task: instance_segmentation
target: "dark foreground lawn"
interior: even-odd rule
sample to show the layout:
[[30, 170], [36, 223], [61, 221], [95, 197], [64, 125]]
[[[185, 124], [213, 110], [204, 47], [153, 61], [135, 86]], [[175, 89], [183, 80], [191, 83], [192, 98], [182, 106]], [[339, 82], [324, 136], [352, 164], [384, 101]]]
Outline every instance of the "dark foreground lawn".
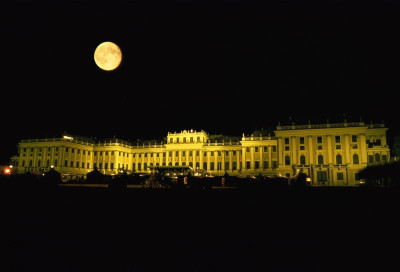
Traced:
[[130, 189], [125, 192], [111, 192], [105, 188], [63, 188], [42, 192], [35, 190], [14, 190], [1, 190], [1, 246], [5, 251], [2, 271], [206, 271], [362, 271], [366, 269], [376, 271], [399, 271], [400, 224], [399, 219], [400, 191], [360, 188], [307, 188], [303, 190], [216, 190], [206, 192]]

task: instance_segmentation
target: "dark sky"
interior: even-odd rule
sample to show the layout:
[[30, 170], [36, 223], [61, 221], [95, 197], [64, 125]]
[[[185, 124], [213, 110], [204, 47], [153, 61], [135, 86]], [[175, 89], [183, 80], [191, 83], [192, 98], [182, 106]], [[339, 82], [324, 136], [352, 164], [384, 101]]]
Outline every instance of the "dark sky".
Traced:
[[[399, 76], [399, 55], [400, 4], [395, 1], [356, 2], [350, 1], [133, 1], [126, 0], [100, 1], [25, 1], [19, 0], [0, 4], [0, 12], [2, 59], [2, 82], [1, 115], [3, 119], [1, 162], [7, 162], [10, 155], [16, 152], [16, 143], [22, 138], [50, 136], [59, 136], [63, 131], [89, 137], [109, 137], [114, 135], [127, 139], [159, 139], [174, 131], [193, 128], [219, 134], [238, 135], [262, 128], [274, 128], [278, 121], [288, 122], [290, 116], [298, 123], [343, 120], [344, 113], [350, 121], [366, 120], [385, 121], [393, 130], [397, 130]], [[123, 60], [119, 68], [111, 72], [101, 71], [93, 61], [94, 49], [103, 41], [113, 41], [122, 49]]]

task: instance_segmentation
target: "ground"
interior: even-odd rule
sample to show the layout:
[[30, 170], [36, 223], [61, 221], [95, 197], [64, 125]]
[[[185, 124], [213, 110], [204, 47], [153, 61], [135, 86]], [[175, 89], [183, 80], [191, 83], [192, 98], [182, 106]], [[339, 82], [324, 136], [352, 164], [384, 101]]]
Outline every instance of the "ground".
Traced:
[[316, 188], [272, 190], [215, 190], [208, 192], [133, 189], [123, 192], [111, 192], [105, 188], [63, 188], [42, 192], [22, 190], [9, 192], [1, 190], [2, 245], [6, 250], [5, 271], [152, 271], [156, 270], [169, 271], [336, 271], [353, 270], [398, 271], [400, 265], [397, 257], [399, 240], [399, 223], [397, 222], [400, 192], [395, 190], [359, 188]]

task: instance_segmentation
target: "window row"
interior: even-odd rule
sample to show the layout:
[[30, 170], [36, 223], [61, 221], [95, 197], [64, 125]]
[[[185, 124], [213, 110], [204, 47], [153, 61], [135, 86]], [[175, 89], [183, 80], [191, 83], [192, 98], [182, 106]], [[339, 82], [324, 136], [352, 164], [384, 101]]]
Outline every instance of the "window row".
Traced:
[[[357, 143], [358, 141], [358, 135], [351, 135], [351, 142], [353, 143]], [[342, 139], [343, 136], [337, 135], [338, 136], [334, 136], [335, 142], [336, 143], [341, 143]], [[322, 144], [323, 142], [323, 137], [321, 136], [317, 136], [317, 142], [318, 144]], [[290, 143], [290, 139], [291, 138], [288, 137], [284, 138], [284, 143], [285, 145], [289, 145]], [[299, 141], [300, 145], [305, 144], [305, 137], [299, 137]]]
[[[186, 142], [193, 143], [194, 141], [194, 137], [182, 137], [182, 144], [183, 143], [188, 143]], [[178, 137], [174, 138], [172, 136], [169, 140], [169, 143], [180, 143], [180, 140], [181, 138]], [[204, 143], [205, 139], [204, 137], [197, 136], [196, 138], [196, 142], [201, 142], [201, 139]]]
[[[336, 155], [335, 161], [337, 165], [342, 165], [343, 163], [342, 155], [338, 154], [339, 155]], [[322, 155], [318, 155], [317, 158], [317, 164], [320, 165], [326, 164], [324, 162], [324, 156]], [[303, 155], [302, 154], [299, 158], [299, 165], [306, 165], [306, 157]], [[352, 163], [355, 164], [359, 164], [359, 158], [358, 154], [353, 154], [352, 159], [353, 157]], [[291, 160], [290, 156], [286, 155], [285, 158], [285, 165], [291, 165]]]
[[[268, 153], [268, 146], [264, 146], [260, 147], [257, 146], [253, 147], [255, 153], [262, 151], [266, 153], [267, 151]], [[272, 152], [276, 152], [276, 150], [277, 150], [275, 145], [271, 146], [271, 148]], [[251, 150], [251, 148], [250, 147], [246, 147], [246, 151], [248, 154]]]

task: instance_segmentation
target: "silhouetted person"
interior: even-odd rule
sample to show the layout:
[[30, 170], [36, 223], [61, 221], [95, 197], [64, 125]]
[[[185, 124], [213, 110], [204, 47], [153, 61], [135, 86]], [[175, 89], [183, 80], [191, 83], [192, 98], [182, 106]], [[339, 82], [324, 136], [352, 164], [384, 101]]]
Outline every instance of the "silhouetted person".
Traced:
[[62, 181], [61, 174], [58, 172], [53, 168], [52, 167], [49, 171], [45, 172], [43, 179], [43, 182], [46, 187], [50, 188], [54, 188], [58, 186], [58, 184], [62, 183]]
[[87, 174], [87, 183], [94, 183], [92, 184], [99, 183], [103, 183], [104, 181], [104, 175], [97, 169], [99, 168], [94, 168], [94, 170], [88, 173]]

